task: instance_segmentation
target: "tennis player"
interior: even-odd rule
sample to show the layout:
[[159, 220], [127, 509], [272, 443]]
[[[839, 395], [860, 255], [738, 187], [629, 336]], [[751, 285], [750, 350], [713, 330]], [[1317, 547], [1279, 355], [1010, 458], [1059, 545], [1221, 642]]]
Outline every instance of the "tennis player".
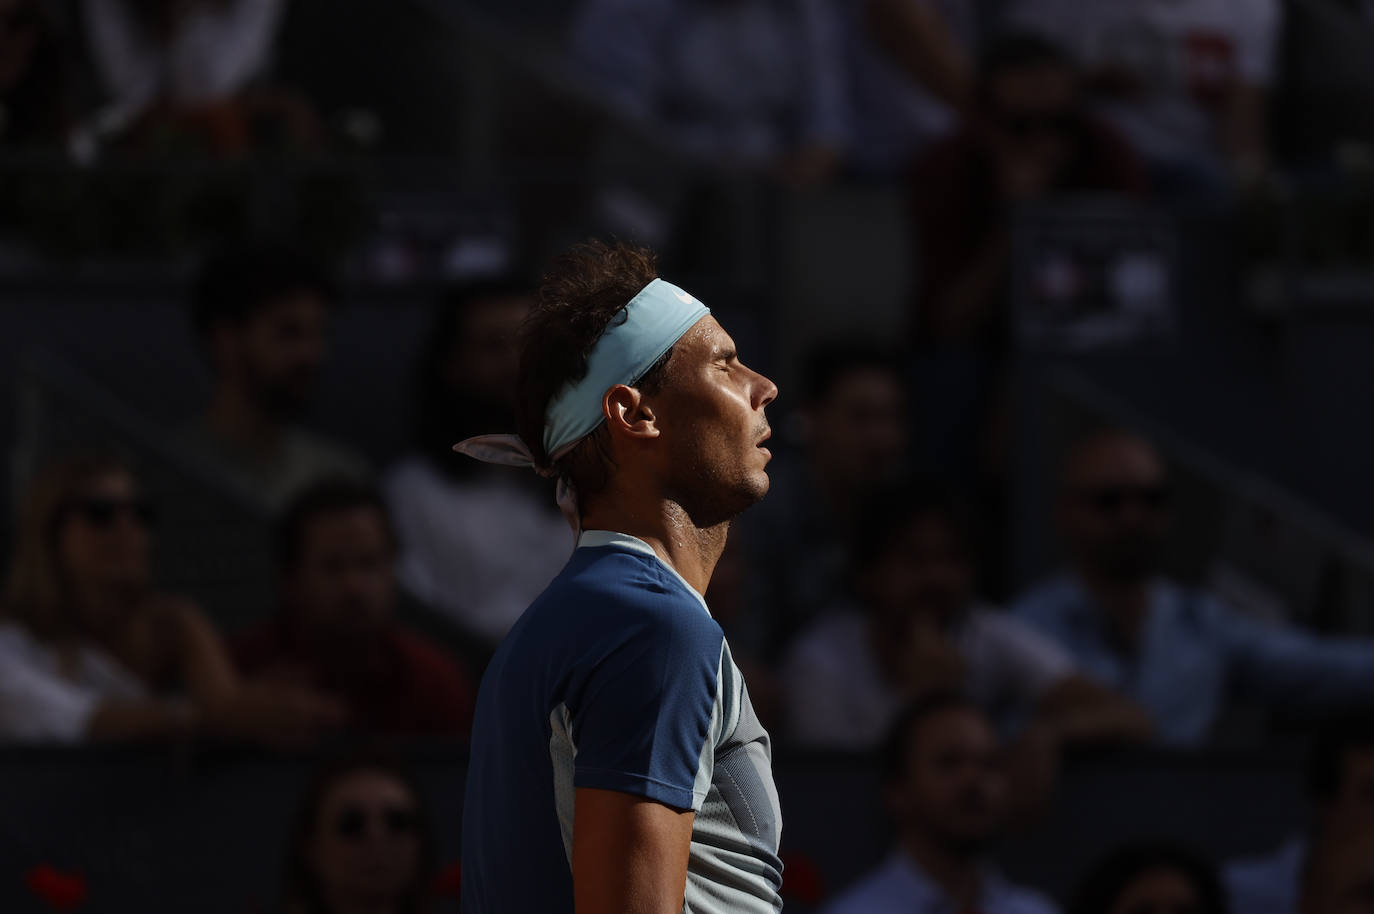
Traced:
[[575, 247], [555, 262], [524, 330], [518, 393], [519, 435], [469, 439], [457, 449], [492, 462], [527, 465], [559, 480], [561, 505], [578, 531], [577, 548], [565, 568], [519, 619], [494, 656], [480, 686], [466, 791], [462, 845], [464, 914], [575, 912], [579, 914], [743, 914], [781, 910], [780, 809], [771, 773], [769, 737], [757, 719], [729, 648], [703, 598], [733, 518], [768, 492], [765, 407], [778, 395], [773, 382], [742, 364], [731, 338], [699, 300], [657, 276], [654, 254], [639, 248], [590, 242]]

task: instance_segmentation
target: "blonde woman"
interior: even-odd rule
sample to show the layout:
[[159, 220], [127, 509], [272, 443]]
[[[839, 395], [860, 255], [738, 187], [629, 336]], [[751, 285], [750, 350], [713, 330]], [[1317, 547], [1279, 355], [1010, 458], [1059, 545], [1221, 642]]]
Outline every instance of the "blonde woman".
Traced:
[[92, 455], [66, 459], [47, 466], [33, 481], [23, 503], [16, 548], [0, 611], [0, 740], [75, 744], [87, 741], [172, 740], [200, 735], [286, 746], [301, 744], [341, 722], [341, 712], [333, 702], [303, 690], [247, 683], [237, 677], [215, 630], [193, 603], [155, 590], [150, 576], [151, 509], [128, 466], [112, 457]]

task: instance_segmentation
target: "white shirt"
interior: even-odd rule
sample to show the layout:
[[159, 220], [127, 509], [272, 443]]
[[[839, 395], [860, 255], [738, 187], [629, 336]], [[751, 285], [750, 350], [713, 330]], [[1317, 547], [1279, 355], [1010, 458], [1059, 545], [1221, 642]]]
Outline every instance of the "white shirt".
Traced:
[[[823, 909], [823, 914], [960, 914], [961, 910], [943, 889], [928, 876], [907, 853], [895, 849], [883, 864], [848, 889]], [[1049, 899], [1031, 890], [1010, 884], [989, 867], [984, 873], [976, 908], [981, 914], [1057, 914], [1058, 909]]]
[[0, 740], [76, 744], [84, 739], [90, 719], [101, 705], [111, 701], [145, 699], [148, 693], [142, 682], [110, 655], [91, 647], [77, 648], [72, 669], [63, 669], [58, 651], [33, 637], [26, 628], [14, 623], [2, 623], [0, 627]]
[[1012, 26], [1045, 35], [1065, 47], [1091, 69], [1111, 68], [1128, 72], [1143, 87], [1140, 96], [1103, 102], [1102, 112], [1146, 156], [1160, 160], [1210, 159], [1216, 156], [1215, 129], [1216, 103], [1234, 83], [1266, 88], [1274, 80], [1282, 12], [1277, 0], [1010, 0], [1004, 17]]
[[149, 34], [141, 21], [129, 12], [127, 0], [84, 0], [82, 6], [88, 38], [99, 74], [118, 107], [134, 114], [162, 97], [181, 103], [203, 104], [223, 100], [240, 90], [266, 70], [284, 5], [283, 0], [233, 0], [223, 3], [201, 3], [185, 13], [176, 32], [164, 42]]
[[[825, 615], [798, 638], [783, 663], [782, 676], [790, 734], [800, 744], [865, 751], [878, 745], [908, 699], [884, 681], [872, 648], [868, 619], [862, 611], [851, 608]], [[966, 693], [1005, 730], [1022, 723], [1046, 690], [1075, 671], [1072, 660], [1060, 647], [1002, 611], [975, 605], [965, 615], [951, 635], [967, 669]]]
[[573, 551], [572, 531], [551, 502], [542, 505], [537, 494], [519, 483], [511, 469], [497, 468], [462, 481], [451, 479], [422, 458], [406, 458], [389, 471], [383, 484], [402, 549], [397, 571], [402, 584], [429, 607], [443, 613], [463, 629], [495, 645], [562, 568]]

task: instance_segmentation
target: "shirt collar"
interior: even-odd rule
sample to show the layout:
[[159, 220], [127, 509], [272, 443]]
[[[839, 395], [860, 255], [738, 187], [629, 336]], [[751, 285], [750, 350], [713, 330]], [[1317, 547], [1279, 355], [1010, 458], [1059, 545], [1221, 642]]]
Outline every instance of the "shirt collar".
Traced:
[[581, 548], [615, 547], [649, 556], [655, 560], [676, 579], [681, 582], [683, 586], [700, 604], [709, 616], [711, 612], [704, 599], [673, 567], [663, 560], [651, 546], [641, 539], [621, 532], [601, 530], [586, 530], [581, 533], [576, 547]]
[[[884, 868], [902, 893], [913, 901], [912, 909], [933, 914], [958, 914], [960, 908], [941, 886], [932, 879], [906, 851], [899, 847], [892, 851]], [[985, 910], [990, 906], [998, 904], [995, 899], [1003, 885], [1002, 879], [994, 867], [984, 864], [980, 869], [979, 899], [977, 905]]]

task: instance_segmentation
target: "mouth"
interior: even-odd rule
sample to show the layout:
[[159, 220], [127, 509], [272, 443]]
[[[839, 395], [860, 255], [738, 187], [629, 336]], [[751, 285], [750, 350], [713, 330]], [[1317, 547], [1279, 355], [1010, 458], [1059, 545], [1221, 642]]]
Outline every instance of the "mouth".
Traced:
[[771, 437], [771, 429], [766, 429], [764, 433], [755, 446], [768, 457], [771, 458], [771, 450], [764, 445]]

